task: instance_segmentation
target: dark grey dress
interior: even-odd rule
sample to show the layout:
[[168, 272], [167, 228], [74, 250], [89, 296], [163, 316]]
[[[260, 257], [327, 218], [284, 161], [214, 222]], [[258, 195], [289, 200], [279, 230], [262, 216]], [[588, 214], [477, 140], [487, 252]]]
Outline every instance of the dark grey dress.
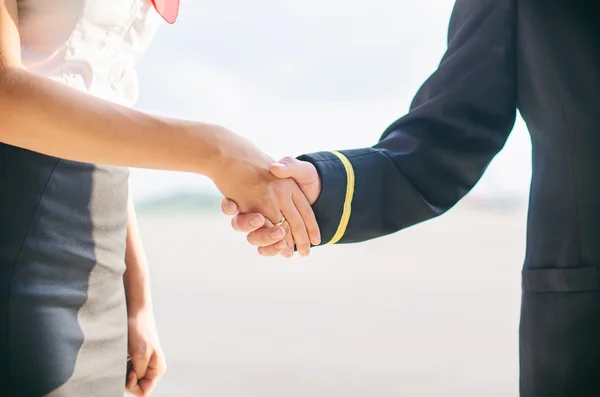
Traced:
[[[125, 384], [127, 348], [127, 320], [123, 281], [127, 214], [128, 170], [61, 160], [0, 143], [0, 397], [122, 397]], [[161, 20], [149, 0], [17, 0], [19, 29], [23, 62], [30, 72], [55, 80], [98, 97], [132, 107], [137, 97], [135, 61], [148, 45]]]
[[6, 145], [0, 145], [0, 396], [36, 397], [43, 396], [123, 396], [125, 382], [127, 349], [127, 320], [123, 281], [127, 218], [128, 170], [62, 160]]

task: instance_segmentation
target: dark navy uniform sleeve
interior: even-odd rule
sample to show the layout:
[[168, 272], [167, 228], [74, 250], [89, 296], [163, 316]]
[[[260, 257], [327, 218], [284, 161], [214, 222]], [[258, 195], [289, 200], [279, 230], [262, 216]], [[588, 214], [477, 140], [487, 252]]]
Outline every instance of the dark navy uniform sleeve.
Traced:
[[379, 143], [369, 148], [314, 153], [300, 156], [301, 160], [312, 162], [316, 166], [322, 181], [322, 193], [313, 207], [320, 227], [324, 244], [358, 242], [389, 234], [439, 215], [451, 208], [474, 187], [493, 158], [503, 147], [514, 125], [516, 114], [516, 0], [457, 0], [450, 21], [447, 50], [438, 68], [422, 86], [412, 102], [409, 113], [392, 124], [384, 133]]

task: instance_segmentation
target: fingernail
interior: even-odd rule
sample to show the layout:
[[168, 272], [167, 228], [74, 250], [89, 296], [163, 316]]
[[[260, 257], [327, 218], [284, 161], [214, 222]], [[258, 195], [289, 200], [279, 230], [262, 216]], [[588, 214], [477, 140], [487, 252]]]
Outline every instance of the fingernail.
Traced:
[[284, 228], [278, 228], [271, 233], [271, 238], [275, 239], [279, 239], [285, 236], [285, 231], [282, 229]]
[[302, 256], [304, 257], [308, 257], [310, 254], [310, 250], [303, 250], [301, 253]]
[[321, 244], [321, 237], [319, 236], [314, 236], [313, 242], [314, 240], [314, 245], [318, 245]]
[[253, 216], [250, 221], [251, 226], [256, 227], [257, 227], [261, 226], [262, 222], [262, 220], [260, 216]]
[[277, 162], [275, 163], [272, 164], [272, 165], [279, 168], [284, 168], [287, 166], [283, 163]]
[[289, 259], [293, 257], [294, 255], [294, 251], [291, 249], [288, 248], [283, 251], [283, 255], [284, 257]]

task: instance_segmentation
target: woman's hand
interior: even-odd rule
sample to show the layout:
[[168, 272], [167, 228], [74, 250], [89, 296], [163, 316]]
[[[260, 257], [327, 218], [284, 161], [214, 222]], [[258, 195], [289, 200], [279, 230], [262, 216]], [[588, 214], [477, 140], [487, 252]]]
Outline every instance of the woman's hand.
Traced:
[[224, 196], [236, 203], [240, 211], [244, 213], [256, 213], [263, 214], [272, 224], [278, 224], [284, 217], [287, 224], [282, 225], [292, 233], [285, 238], [289, 247], [296, 245], [299, 253], [304, 256], [308, 255], [311, 243], [315, 245], [320, 244], [320, 232], [310, 203], [295, 181], [291, 179], [280, 179], [273, 175], [269, 169], [274, 160], [263, 153], [248, 141], [226, 130], [222, 139], [228, 139], [219, 146], [223, 148], [217, 161], [218, 164], [210, 176]]
[[[293, 252], [283, 244], [282, 238], [277, 229], [267, 220], [261, 214], [243, 213], [238, 213], [239, 209], [237, 205], [234, 201], [224, 198], [221, 207], [222, 211], [227, 215], [232, 215], [231, 224], [234, 230], [248, 234], [247, 238], [249, 243], [257, 247], [259, 255], [268, 256], [275, 256], [280, 254], [286, 257], [292, 256]], [[308, 162], [298, 160], [290, 157], [286, 157], [269, 166], [271, 173], [280, 179], [291, 178], [296, 182], [306, 197], [310, 205], [314, 205], [321, 193], [321, 180], [317, 171], [314, 165]]]
[[[280, 254], [286, 257], [293, 255], [283, 242], [282, 238], [277, 229], [260, 214], [250, 213], [238, 213], [239, 208], [234, 201], [224, 198], [222, 202], [222, 210], [225, 214], [233, 216], [231, 223], [234, 230], [245, 233], [247, 233], [247, 239], [249, 243], [257, 247], [260, 255], [267, 256], [275, 256]], [[278, 162], [271, 165], [269, 170], [280, 179], [291, 178], [297, 183], [307, 199], [310, 205], [314, 204], [320, 195], [321, 191], [321, 181], [315, 166], [309, 162], [301, 161], [290, 157], [286, 157]]]
[[153, 316], [151, 312], [143, 311], [128, 319], [128, 352], [131, 359], [131, 367], [127, 375], [126, 386], [126, 391], [138, 397], [145, 397], [149, 396], [166, 370], [166, 363], [164, 354], [160, 345]]

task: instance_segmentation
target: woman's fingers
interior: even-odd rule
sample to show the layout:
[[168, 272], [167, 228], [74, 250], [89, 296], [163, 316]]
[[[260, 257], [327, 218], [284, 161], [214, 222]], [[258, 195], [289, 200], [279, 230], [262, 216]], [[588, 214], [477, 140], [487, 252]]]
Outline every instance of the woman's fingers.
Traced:
[[284, 227], [275, 227], [271, 226], [265, 226], [265, 227], [252, 232], [247, 235], [247, 241], [252, 245], [259, 247], [264, 247], [277, 244], [278, 243], [285, 245], [286, 243], [284, 239], [286, 236], [286, 232]]
[[[321, 243], [320, 231], [310, 203], [293, 179], [276, 179], [270, 181], [266, 191], [250, 194], [241, 200], [241, 209], [250, 212], [245, 214], [237, 212], [240, 208], [234, 201], [225, 199], [221, 202], [223, 212], [230, 215], [236, 212], [231, 221], [233, 228], [238, 231], [247, 233], [248, 242], [253, 245], [259, 247], [259, 253], [264, 256], [273, 256], [279, 254], [289, 258], [293, 256], [295, 247], [302, 256], [309, 256], [311, 245], [317, 245]], [[273, 223], [278, 223], [283, 219], [284, 223], [273, 227]]]
[[280, 242], [282, 243], [277, 243], [274, 245], [267, 246], [263, 247], [258, 247], [258, 253], [262, 256], [273, 257], [282, 254], [283, 250], [288, 248], [284, 241]]
[[221, 204], [221, 209], [224, 214], [229, 215], [234, 215], [238, 212], [238, 208], [237, 204], [233, 201], [226, 198], [223, 198]]
[[257, 230], [251, 232], [247, 235], [247, 239], [250, 244], [257, 247], [260, 255], [265, 256], [276, 256], [280, 254], [285, 257], [288, 258], [293, 256], [293, 252], [294, 242], [290, 232], [286, 221], [281, 227], [274, 227], [270, 221], [266, 220], [265, 226]]
[[272, 227], [273, 225], [262, 215], [257, 213], [245, 214], [239, 214], [234, 215], [231, 221], [232, 228], [237, 231], [247, 233], [251, 233], [264, 227], [269, 225]]
[[[258, 247], [259, 253], [264, 256], [275, 256], [281, 253], [287, 246], [286, 242], [284, 239], [286, 235], [286, 229], [282, 226], [275, 227], [269, 220], [263, 217], [264, 226], [256, 230], [252, 231], [247, 235], [247, 239], [250, 244]], [[244, 222], [244, 218], [240, 218], [239, 222]]]

